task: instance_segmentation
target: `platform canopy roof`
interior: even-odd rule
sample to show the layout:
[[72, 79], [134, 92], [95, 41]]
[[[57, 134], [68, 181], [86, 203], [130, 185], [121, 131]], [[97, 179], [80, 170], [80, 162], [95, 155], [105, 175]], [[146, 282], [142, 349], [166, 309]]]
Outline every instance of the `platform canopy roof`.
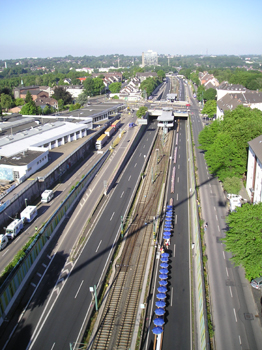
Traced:
[[162, 113], [157, 119], [159, 122], [167, 122], [172, 121], [174, 120], [174, 116], [172, 114], [172, 110], [163, 110]]

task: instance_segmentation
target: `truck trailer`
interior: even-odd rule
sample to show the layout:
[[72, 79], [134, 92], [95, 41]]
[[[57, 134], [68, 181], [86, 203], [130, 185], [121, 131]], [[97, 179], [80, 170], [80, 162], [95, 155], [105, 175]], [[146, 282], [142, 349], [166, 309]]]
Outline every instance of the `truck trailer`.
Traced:
[[20, 214], [20, 218], [25, 222], [32, 222], [37, 215], [37, 207], [35, 206], [27, 206]]
[[105, 133], [109, 138], [115, 131], [115, 129], [111, 126], [108, 128], [107, 129], [105, 132]]
[[120, 127], [121, 121], [120, 120], [116, 120], [114, 123], [113, 122], [111, 126], [116, 130]]
[[96, 144], [96, 148], [97, 150], [101, 150], [103, 146], [106, 142], [108, 138], [109, 137], [105, 134], [103, 134], [97, 139]]
[[15, 219], [14, 221], [7, 226], [6, 231], [6, 235], [9, 239], [13, 239], [20, 233], [24, 226], [23, 220], [21, 219]]

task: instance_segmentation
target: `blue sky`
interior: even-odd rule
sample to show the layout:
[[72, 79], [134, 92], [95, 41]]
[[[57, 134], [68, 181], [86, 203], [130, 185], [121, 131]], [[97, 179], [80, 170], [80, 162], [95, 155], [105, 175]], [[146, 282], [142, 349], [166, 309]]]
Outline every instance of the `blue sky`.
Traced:
[[261, 0], [222, 0], [218, 1], [206, 0], [186, 0], [182, 1], [168, 0], [164, 2], [144, 0], [123, 1], [87, 0], [46, 0], [42, 2], [30, 0], [9, 0], [2, 1], [1, 8], [0, 35], [0, 59], [6, 59], [26, 57], [53, 57], [70, 55], [74, 56], [110, 54], [139, 55], [149, 49], [164, 54], [182, 54], [186, 55], [195, 54], [262, 54], [262, 37]]

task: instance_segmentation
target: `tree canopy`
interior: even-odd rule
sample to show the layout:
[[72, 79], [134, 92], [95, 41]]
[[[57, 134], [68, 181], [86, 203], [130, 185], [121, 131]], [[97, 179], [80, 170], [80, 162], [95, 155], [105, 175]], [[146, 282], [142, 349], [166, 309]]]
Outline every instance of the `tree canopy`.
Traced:
[[38, 115], [42, 114], [42, 110], [41, 107], [36, 107], [36, 105], [34, 101], [29, 101], [31, 102], [26, 103], [21, 109], [20, 113], [23, 115]]
[[202, 110], [202, 114], [208, 115], [209, 118], [213, 118], [213, 117], [216, 113], [217, 104], [215, 100], [208, 100], [205, 104], [203, 109]]
[[161, 84], [161, 83], [158, 78], [154, 78], [150, 77], [146, 79], [140, 84], [140, 87], [141, 91], [145, 90], [147, 94], [147, 96], [150, 96], [159, 84]]
[[251, 109], [241, 105], [232, 111], [226, 111], [223, 121], [215, 121], [209, 126], [205, 128], [200, 132], [198, 141], [200, 145], [199, 148], [205, 150], [205, 156], [207, 164], [210, 168], [210, 171], [218, 176], [221, 181], [223, 181], [228, 177], [236, 177], [241, 178], [246, 171], [247, 165], [247, 156], [248, 142], [262, 134], [262, 112], [257, 109]]
[[241, 207], [237, 208], [235, 212], [231, 212], [226, 219], [228, 224], [229, 228], [223, 241], [226, 247], [226, 251], [230, 251], [233, 255], [232, 259], [236, 266], [242, 265], [245, 268], [246, 278], [250, 280], [254, 278], [262, 275], [262, 203], [260, 203], [255, 205], [245, 204]]
[[216, 89], [212, 88], [210, 88], [206, 90], [203, 95], [204, 100], [208, 101], [211, 100], [216, 100], [216, 96], [217, 94]]
[[109, 85], [109, 89], [111, 92], [112, 93], [119, 93], [121, 89], [121, 85], [123, 85], [119, 82], [115, 82]]
[[147, 107], [143, 106], [141, 106], [136, 113], [136, 115], [138, 118], [142, 118], [146, 113], [148, 109]]
[[56, 99], [57, 101], [61, 99], [63, 100], [64, 104], [69, 104], [73, 102], [73, 99], [71, 94], [64, 88], [60, 86], [61, 87], [55, 87], [54, 90], [54, 95], [53, 93], [52, 98]]

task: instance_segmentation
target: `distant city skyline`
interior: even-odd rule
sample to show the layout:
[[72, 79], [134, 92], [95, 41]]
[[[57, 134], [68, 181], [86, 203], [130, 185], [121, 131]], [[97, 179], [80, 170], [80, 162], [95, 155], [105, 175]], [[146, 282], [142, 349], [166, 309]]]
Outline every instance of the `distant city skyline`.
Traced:
[[114, 54], [122, 54], [130, 56], [141, 56], [143, 52], [152, 49], [160, 54], [183, 55], [207, 54], [212, 55], [262, 55], [262, 24], [260, 12], [260, 1], [254, 0], [247, 2], [243, 0], [236, 0], [215, 2], [186, 0], [182, 2], [167, 0], [161, 5], [148, 0], [143, 1], [133, 0], [132, 5], [116, 0], [112, 3], [104, 0], [97, 2], [60, 0], [54, 1], [46, 0], [44, 4], [28, 0], [22, 2], [15, 0], [10, 0], [2, 3], [1, 8], [3, 14], [0, 24], [0, 59], [4, 60], [31, 57], [45, 58], [49, 57], [80, 56], [96, 56]]

